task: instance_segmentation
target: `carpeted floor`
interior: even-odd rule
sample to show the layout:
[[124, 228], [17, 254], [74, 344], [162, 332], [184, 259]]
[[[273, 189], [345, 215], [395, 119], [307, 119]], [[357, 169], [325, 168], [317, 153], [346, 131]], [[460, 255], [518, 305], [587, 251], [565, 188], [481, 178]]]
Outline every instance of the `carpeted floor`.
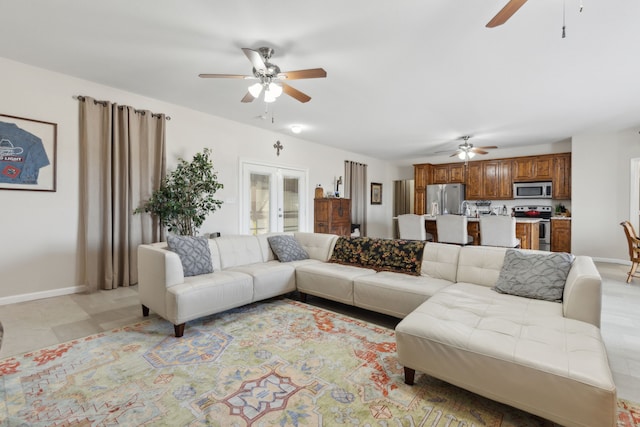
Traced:
[[[188, 323], [184, 338], [173, 338], [173, 326], [164, 320], [154, 319], [0, 361], [0, 426], [69, 426], [73, 425], [174, 426], [327, 426], [346, 425], [369, 426], [553, 426], [550, 422], [470, 393], [425, 375], [419, 375], [413, 388], [404, 384], [402, 368], [395, 359], [395, 338], [392, 330], [291, 300], [281, 299], [251, 305]], [[640, 405], [619, 400], [618, 427], [640, 426]]]

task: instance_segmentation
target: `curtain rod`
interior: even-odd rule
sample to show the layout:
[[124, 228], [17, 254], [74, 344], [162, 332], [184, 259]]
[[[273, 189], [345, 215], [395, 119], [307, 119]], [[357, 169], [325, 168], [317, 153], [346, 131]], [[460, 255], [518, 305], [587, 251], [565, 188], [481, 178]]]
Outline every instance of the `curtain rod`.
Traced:
[[[94, 104], [99, 104], [106, 107], [109, 103], [109, 101], [103, 100], [95, 100], [94, 98]], [[72, 97], [80, 101], [85, 101], [87, 97], [82, 95], [77, 95]], [[134, 112], [139, 113], [143, 115], [147, 113], [145, 112], [147, 111], [143, 110], [134, 109]], [[161, 117], [161, 114], [151, 113], [153, 118], [154, 117]], [[164, 116], [167, 121], [171, 120], [171, 116]], [[119, 105], [118, 108], [121, 109], [125, 106], [123, 105]]]

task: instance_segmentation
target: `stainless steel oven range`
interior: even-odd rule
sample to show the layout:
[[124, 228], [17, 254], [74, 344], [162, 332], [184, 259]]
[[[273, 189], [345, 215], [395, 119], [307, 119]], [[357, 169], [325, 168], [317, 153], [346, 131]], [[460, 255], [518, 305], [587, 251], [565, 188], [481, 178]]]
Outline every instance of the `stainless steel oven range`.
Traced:
[[537, 218], [541, 219], [539, 226], [539, 250], [550, 251], [550, 219], [552, 215], [552, 207], [550, 206], [528, 205], [530, 206], [515, 206], [514, 208], [515, 216], [522, 218]]

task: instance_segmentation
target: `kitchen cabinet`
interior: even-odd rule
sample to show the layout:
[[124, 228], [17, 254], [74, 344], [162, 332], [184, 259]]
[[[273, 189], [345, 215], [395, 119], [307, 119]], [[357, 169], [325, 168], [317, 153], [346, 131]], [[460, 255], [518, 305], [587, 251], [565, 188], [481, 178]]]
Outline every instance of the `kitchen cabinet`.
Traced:
[[414, 213], [419, 215], [426, 214], [426, 187], [429, 181], [430, 165], [428, 164], [416, 164], [414, 167]]
[[483, 170], [481, 162], [469, 162], [467, 169], [467, 178], [465, 190], [465, 200], [479, 200], [483, 198], [484, 190], [483, 186], [484, 186]]
[[449, 164], [432, 165], [432, 180], [428, 183], [433, 184], [463, 183], [464, 183], [464, 164], [459, 163]]
[[491, 200], [512, 199], [511, 160], [489, 160], [483, 161], [470, 162], [468, 166], [465, 198], [469, 200], [482, 200], [486, 199]]
[[516, 237], [520, 240], [521, 244], [520, 249], [528, 249], [539, 250], [539, 222], [516, 222]]
[[554, 199], [567, 200], [571, 199], [571, 153], [564, 153], [555, 156], [553, 166], [552, 186], [553, 197]]
[[535, 156], [514, 158], [512, 162], [513, 168], [513, 181], [539, 181], [552, 180], [553, 160], [554, 156], [550, 155], [545, 156]]
[[564, 252], [571, 253], [571, 219], [557, 219], [551, 218], [551, 251], [556, 252]]
[[350, 199], [338, 198], [316, 198], [314, 201], [314, 233], [334, 234], [344, 236], [350, 236], [351, 232], [351, 206]]

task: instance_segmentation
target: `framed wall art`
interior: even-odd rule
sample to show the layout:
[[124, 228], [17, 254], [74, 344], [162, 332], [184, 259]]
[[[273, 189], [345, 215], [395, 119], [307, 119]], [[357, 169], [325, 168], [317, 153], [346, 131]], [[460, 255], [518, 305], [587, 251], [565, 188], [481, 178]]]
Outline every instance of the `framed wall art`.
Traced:
[[382, 183], [373, 183], [372, 181], [371, 186], [371, 204], [374, 205], [381, 205], [382, 203]]
[[53, 123], [8, 115], [0, 114], [0, 189], [15, 190], [47, 191], [56, 192], [56, 160], [57, 124]]

